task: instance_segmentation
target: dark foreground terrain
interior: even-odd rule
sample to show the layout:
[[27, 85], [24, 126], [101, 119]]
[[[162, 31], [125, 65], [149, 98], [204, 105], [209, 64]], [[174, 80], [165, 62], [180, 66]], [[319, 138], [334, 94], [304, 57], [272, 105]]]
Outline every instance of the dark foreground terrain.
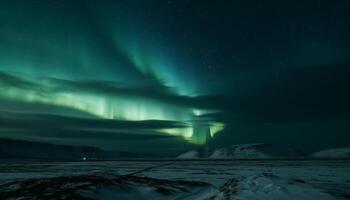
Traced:
[[288, 200], [313, 200], [350, 199], [350, 160], [246, 160], [226, 161], [213, 160], [209, 161], [110, 161], [88, 162], [50, 162], [28, 161], [0, 161], [0, 199], [228, 199], [251, 200], [265, 199]]

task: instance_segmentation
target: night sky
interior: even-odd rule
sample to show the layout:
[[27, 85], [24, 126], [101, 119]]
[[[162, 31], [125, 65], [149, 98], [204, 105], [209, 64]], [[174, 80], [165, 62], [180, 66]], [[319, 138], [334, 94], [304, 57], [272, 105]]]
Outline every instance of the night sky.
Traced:
[[0, 0], [0, 137], [66, 144], [95, 146], [110, 150], [120, 150], [171, 155], [193, 148], [246, 143], [272, 143], [280, 146], [301, 148], [307, 151], [350, 146], [350, 0], [289, 1], [251, 1], [247, 0], [217, 1], [173, 0]]

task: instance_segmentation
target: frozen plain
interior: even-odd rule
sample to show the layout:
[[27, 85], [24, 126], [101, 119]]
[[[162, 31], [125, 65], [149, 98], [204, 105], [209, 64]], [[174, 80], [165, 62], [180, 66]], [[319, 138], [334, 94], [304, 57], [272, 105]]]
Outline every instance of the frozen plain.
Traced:
[[270, 200], [317, 200], [350, 199], [350, 160], [221, 160], [206, 160], [192, 161], [188, 160], [178, 161], [110, 161], [66, 162], [13, 161], [0, 161], [0, 199], [199, 199]]

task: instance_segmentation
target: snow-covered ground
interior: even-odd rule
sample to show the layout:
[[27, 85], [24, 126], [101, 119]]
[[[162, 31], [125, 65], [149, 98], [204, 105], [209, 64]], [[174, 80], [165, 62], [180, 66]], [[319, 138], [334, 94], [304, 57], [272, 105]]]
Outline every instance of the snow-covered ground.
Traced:
[[100, 162], [61, 162], [57, 163], [49, 162], [0, 162], [0, 199], [14, 199], [22, 197], [29, 199], [51, 199], [55, 197], [59, 199], [184, 199], [224, 199], [247, 200], [313, 200], [350, 199], [350, 160], [255, 160], [233, 161], [203, 160], [201, 161], [122, 161]]
[[180, 159], [256, 159], [279, 158], [302, 158], [307, 155], [300, 150], [290, 149], [281, 149], [271, 144], [266, 144], [263, 143], [259, 144], [242, 144], [234, 145], [219, 147], [212, 147], [214, 148], [207, 147], [188, 151], [181, 154], [176, 158]]
[[350, 158], [350, 148], [336, 148], [334, 149], [329, 149], [314, 153], [312, 156], [318, 158]]

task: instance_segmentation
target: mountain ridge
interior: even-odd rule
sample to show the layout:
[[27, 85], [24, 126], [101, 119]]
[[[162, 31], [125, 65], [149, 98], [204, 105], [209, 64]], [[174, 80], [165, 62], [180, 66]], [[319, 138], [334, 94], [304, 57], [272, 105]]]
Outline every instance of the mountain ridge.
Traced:
[[179, 159], [257, 159], [280, 158], [303, 158], [308, 155], [301, 150], [295, 149], [281, 149], [271, 144], [261, 143], [257, 143], [255, 144], [242, 144], [217, 147], [209, 148], [211, 147], [202, 148], [194, 150], [187, 151], [176, 157]]
[[31, 141], [25, 140], [21, 140], [6, 138], [0, 138], [0, 159], [24, 159], [63, 160], [108, 160], [129, 159], [146, 158], [153, 157], [157, 157], [156, 155], [140, 154], [131, 152], [123, 151], [107, 151], [96, 147], [86, 146], [81, 146], [65, 145], [42, 142]]

